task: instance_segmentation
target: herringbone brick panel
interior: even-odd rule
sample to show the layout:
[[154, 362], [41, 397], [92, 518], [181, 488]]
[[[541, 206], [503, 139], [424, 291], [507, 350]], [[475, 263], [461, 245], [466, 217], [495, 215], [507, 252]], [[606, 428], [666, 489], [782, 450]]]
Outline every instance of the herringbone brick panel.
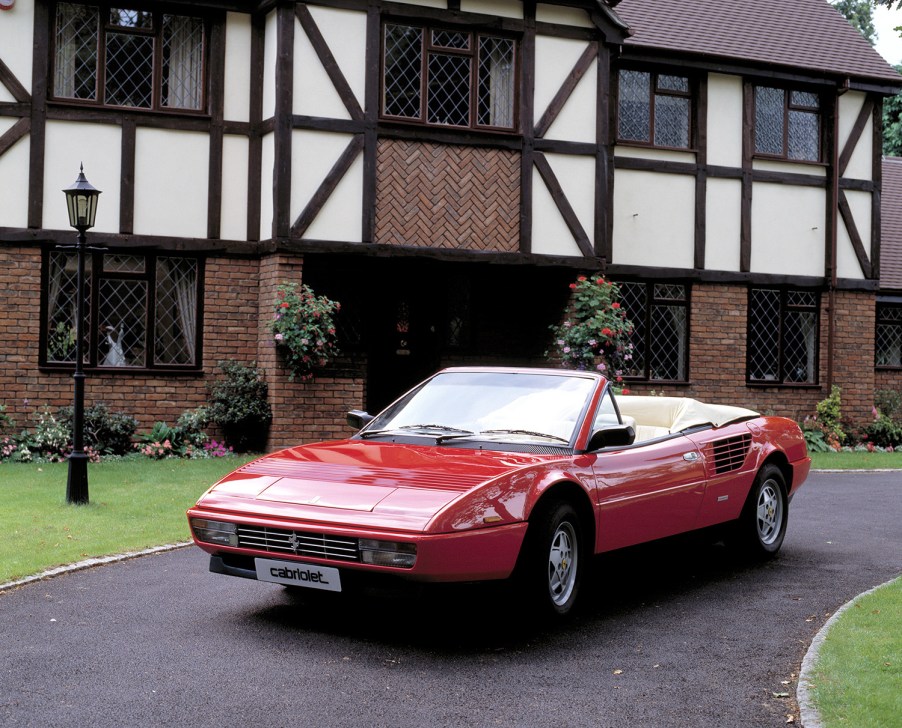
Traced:
[[395, 245], [487, 251], [517, 252], [519, 248], [520, 155], [513, 151], [380, 139], [377, 156], [376, 218], [376, 242]]

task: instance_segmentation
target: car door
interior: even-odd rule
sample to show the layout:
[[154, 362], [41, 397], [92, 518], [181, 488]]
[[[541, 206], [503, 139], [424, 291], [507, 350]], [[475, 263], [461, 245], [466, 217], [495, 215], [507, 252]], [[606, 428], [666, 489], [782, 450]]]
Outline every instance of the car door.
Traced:
[[706, 475], [702, 457], [695, 443], [683, 435], [674, 435], [618, 449], [598, 451], [593, 467], [596, 484], [596, 495], [598, 510], [597, 551], [606, 551], [669, 536], [693, 529], [705, 494]]

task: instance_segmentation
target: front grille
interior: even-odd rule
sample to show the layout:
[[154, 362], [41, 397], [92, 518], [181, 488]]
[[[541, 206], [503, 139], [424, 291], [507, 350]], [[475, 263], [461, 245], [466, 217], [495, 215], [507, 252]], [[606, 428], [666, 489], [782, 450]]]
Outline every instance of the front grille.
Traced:
[[288, 530], [260, 526], [238, 525], [238, 546], [275, 553], [338, 560], [348, 562], [356, 562], [360, 561], [359, 554], [358, 539], [321, 533]]
[[751, 440], [751, 434], [745, 434], [728, 438], [713, 442], [710, 446], [711, 450], [709, 455], [713, 463], [715, 474], [722, 474], [739, 469], [743, 464], [750, 448]]

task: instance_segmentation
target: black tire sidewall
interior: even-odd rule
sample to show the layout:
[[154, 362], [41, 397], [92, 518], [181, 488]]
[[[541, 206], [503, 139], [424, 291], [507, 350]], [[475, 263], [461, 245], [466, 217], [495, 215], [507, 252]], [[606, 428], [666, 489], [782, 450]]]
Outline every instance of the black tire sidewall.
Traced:
[[[585, 531], [576, 509], [567, 501], [559, 501], [549, 504], [536, 513], [530, 522], [521, 573], [523, 583], [533, 607], [538, 611], [540, 615], [559, 618], [571, 615], [577, 603], [582, 581], [584, 577], [589, 556], [585, 542]], [[552, 599], [549, 586], [548, 569], [549, 559], [553, 538], [559, 527], [566, 522], [570, 522], [575, 533], [574, 548], [576, 553], [575, 564], [576, 574], [572, 592], [564, 604], [558, 605]]]
[[[788, 501], [785, 480], [782, 472], [776, 465], [767, 464], [759, 472], [756, 478], [743, 511], [740, 524], [742, 546], [752, 555], [763, 557], [771, 557], [777, 554], [781, 547], [784, 540], [788, 522]], [[757, 504], [762, 490], [770, 480], [776, 483], [781, 503], [781, 518], [778, 537], [773, 542], [769, 544], [762, 541], [757, 522]]]

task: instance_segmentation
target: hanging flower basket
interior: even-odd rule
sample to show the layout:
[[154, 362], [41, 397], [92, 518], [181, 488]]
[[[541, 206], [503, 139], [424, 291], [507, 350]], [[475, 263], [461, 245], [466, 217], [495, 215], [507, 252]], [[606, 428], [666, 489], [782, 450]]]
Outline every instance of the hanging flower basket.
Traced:
[[324, 367], [339, 354], [333, 317], [340, 309], [340, 304], [323, 296], [317, 296], [309, 286], [283, 282], [277, 290], [274, 312], [270, 327], [277, 350], [284, 357], [291, 381], [296, 377], [304, 381], [313, 379], [313, 369]]

